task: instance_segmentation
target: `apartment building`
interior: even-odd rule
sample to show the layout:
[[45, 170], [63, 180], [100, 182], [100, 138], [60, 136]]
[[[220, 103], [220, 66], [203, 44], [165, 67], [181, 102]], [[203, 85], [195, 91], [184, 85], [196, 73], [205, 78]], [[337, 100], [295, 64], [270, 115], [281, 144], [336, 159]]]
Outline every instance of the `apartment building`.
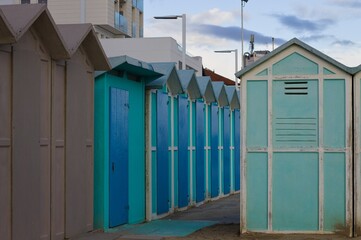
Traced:
[[143, 25], [144, 0], [0, 0], [0, 4], [25, 4], [40, 3], [47, 4], [48, 8], [57, 24], [80, 23], [92, 23], [96, 32], [100, 38], [139, 38], [143, 37]]

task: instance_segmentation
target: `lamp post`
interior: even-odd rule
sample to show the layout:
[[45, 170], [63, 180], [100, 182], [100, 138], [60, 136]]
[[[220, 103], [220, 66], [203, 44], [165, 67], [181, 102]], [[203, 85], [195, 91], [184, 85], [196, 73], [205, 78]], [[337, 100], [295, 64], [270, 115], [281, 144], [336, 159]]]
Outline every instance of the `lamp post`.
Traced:
[[[216, 53], [230, 53], [235, 52], [235, 73], [239, 72], [238, 71], [238, 49], [233, 49], [235, 50], [223, 50], [213, 51]], [[235, 79], [235, 86], [237, 90], [237, 84], [238, 86], [237, 80], [238, 80], [236, 76]]]
[[186, 68], [186, 14], [181, 14], [183, 15], [178, 15], [160, 16], [156, 16], [153, 18], [158, 19], [175, 19], [182, 18], [182, 69], [185, 70]]
[[245, 5], [248, 1], [249, 0], [241, 0], [241, 34], [242, 50], [241, 48], [242, 54], [241, 69], [243, 69], [244, 65], [244, 35], [243, 31], [244, 33], [243, 22], [243, 9]]

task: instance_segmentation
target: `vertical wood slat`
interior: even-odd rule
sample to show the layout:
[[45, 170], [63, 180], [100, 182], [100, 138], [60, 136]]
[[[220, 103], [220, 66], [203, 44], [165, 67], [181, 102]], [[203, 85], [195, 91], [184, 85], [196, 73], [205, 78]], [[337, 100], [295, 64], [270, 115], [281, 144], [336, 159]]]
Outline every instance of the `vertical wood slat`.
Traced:
[[11, 54], [12, 53], [0, 50], [0, 118], [0, 197], [0, 235], [3, 240], [11, 240], [11, 168], [11, 100]]
[[51, 89], [50, 62], [47, 60], [41, 60], [40, 77], [40, 134], [39, 144], [40, 146], [40, 204], [40, 239], [50, 239], [50, 117]]
[[[40, 135], [40, 62], [38, 54], [31, 50], [25, 50], [20, 47], [14, 48], [13, 57], [13, 124], [12, 181], [13, 185], [12, 198], [12, 234], [13, 240], [32, 239], [36, 239], [40, 237], [40, 178], [41, 173], [40, 170], [40, 147], [39, 145]], [[21, 68], [20, 72], [17, 68]], [[27, 40], [24, 36], [24, 41]]]
[[52, 74], [53, 78], [52, 83], [52, 143], [51, 170], [51, 239], [56, 240], [60, 240], [64, 239], [65, 229], [64, 223], [65, 221], [65, 148], [65, 64], [59, 63], [54, 63], [52, 69], [53, 73]]

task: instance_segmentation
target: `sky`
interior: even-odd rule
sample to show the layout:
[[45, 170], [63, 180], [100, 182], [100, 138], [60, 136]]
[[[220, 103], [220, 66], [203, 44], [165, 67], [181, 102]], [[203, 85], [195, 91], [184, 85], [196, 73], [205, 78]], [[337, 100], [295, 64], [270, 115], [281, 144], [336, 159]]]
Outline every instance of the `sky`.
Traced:
[[[275, 48], [295, 37], [349, 67], [361, 65], [361, 0], [279, 0], [275, 1], [265, 0], [249, 0], [243, 8], [244, 14], [243, 18], [244, 32], [244, 52], [249, 52], [249, 42], [251, 33], [255, 35], [255, 50], [272, 50], [272, 38], [275, 38]], [[235, 67], [235, 53], [213, 53], [217, 50], [232, 50], [237, 49], [241, 57], [241, 0], [144, 0], [144, 37], [173, 37], [180, 45], [182, 41], [182, 20], [159, 20], [152, 18], [156, 16], [177, 15], [186, 14], [187, 24], [186, 30], [187, 40], [187, 52], [194, 56], [202, 56], [203, 66], [231, 79], [234, 79]], [[238, 70], [241, 64], [239, 59]]]

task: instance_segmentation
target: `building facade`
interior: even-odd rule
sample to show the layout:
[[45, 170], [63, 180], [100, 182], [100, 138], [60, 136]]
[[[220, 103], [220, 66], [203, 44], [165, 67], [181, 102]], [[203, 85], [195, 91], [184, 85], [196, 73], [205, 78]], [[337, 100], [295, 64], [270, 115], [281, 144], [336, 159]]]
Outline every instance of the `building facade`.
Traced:
[[[174, 38], [168, 37], [155, 37], [153, 38], [122, 39], [101, 39], [101, 43], [108, 57], [113, 57], [118, 56], [124, 54], [143, 61], [150, 62], [172, 62], [176, 63], [176, 67], [178, 70], [182, 69], [182, 48], [178, 44]], [[194, 69], [197, 76], [202, 76], [202, 57], [198, 56], [191, 56], [187, 53], [185, 61], [186, 61], [186, 69]]]
[[57, 24], [92, 23], [99, 38], [134, 38], [143, 37], [143, 17], [144, 7], [143, 0], [0, 0], [0, 5], [5, 4], [27, 4], [42, 3], [47, 5], [54, 19]]

